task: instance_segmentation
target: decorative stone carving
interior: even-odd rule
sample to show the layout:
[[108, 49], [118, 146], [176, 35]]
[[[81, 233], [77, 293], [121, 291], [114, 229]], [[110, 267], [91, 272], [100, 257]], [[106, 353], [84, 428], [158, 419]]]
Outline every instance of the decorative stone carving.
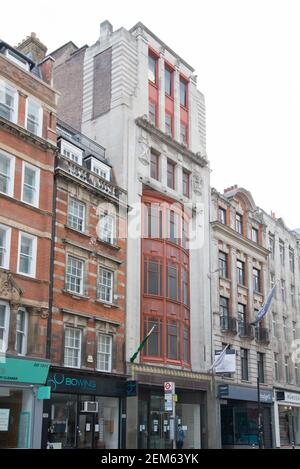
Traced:
[[139, 147], [138, 152], [139, 150], [139, 155], [138, 157], [142, 164], [146, 166], [150, 164], [150, 155], [149, 138], [146, 132], [141, 129], [139, 138], [138, 143], [139, 143]]
[[199, 172], [195, 171], [193, 174], [192, 178], [193, 190], [196, 194], [202, 195], [203, 185], [204, 183], [202, 178]]
[[1, 272], [0, 270], [0, 298], [9, 301], [14, 304], [20, 304], [22, 295], [23, 295], [23, 291], [22, 290], [14, 279], [11, 273], [3, 271]]

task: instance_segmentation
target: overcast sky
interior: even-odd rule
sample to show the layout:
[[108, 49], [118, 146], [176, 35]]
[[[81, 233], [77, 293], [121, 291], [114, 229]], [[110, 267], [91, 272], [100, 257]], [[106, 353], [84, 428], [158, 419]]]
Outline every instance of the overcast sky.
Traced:
[[251, 191], [257, 205], [283, 218], [291, 229], [300, 227], [299, 194], [300, 181], [299, 177], [300, 131], [300, 0], [153, 0], [149, 2], [141, 0], [86, 0], [82, 1], [56, 0], [12, 0], [1, 5], [0, 38], [14, 46], [32, 32], [36, 32], [41, 41], [48, 45], [48, 53], [71, 39], [77, 45], [92, 44], [98, 39], [100, 22], [108, 19], [116, 29], [122, 26], [128, 29], [140, 20], [175, 51], [196, 69], [199, 89], [205, 94], [207, 111], [207, 151], [212, 170], [212, 185], [220, 191], [229, 186], [237, 184]]

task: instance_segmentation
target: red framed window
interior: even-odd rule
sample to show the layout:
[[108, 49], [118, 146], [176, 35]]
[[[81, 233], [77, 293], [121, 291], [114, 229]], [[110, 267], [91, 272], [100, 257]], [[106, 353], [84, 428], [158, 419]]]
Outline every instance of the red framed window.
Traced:
[[184, 305], [188, 306], [189, 304], [189, 278], [187, 270], [182, 270], [182, 301]]
[[190, 361], [190, 332], [189, 328], [185, 325], [184, 324], [183, 331], [183, 358], [186, 363], [189, 363]]
[[165, 132], [168, 136], [172, 137], [173, 133], [173, 119], [171, 114], [167, 112], [165, 114]]
[[165, 66], [165, 92], [169, 97], [173, 97], [173, 71], [167, 66]]
[[166, 288], [167, 298], [168, 298], [175, 301], [179, 301], [180, 297], [180, 294], [178, 286], [178, 273], [179, 275], [177, 263], [176, 264], [172, 262], [168, 262], [166, 268]]
[[158, 154], [151, 151], [151, 157], [150, 170], [151, 178], [155, 179], [159, 181], [160, 180], [159, 169], [159, 156]]
[[149, 52], [148, 63], [148, 79], [153, 83], [157, 84], [158, 70], [158, 59], [154, 54], [150, 53]]
[[188, 84], [186, 80], [182, 77], [180, 77], [180, 105], [187, 109], [188, 106]]
[[158, 296], [162, 296], [163, 291], [162, 282], [162, 264], [160, 260], [151, 258], [144, 258], [144, 293], [148, 295]]
[[172, 360], [179, 360], [180, 356], [180, 330], [179, 325], [177, 321], [169, 320], [167, 322], [167, 357]]
[[191, 196], [190, 195], [190, 174], [188, 171], [184, 170], [183, 171], [182, 179], [183, 187], [183, 195], [187, 197]]
[[145, 204], [144, 209], [144, 234], [143, 232], [145, 238], [157, 238], [162, 239], [162, 212], [159, 203], [151, 203]]
[[144, 354], [149, 357], [162, 357], [163, 350], [163, 346], [162, 341], [163, 343], [162, 326], [162, 320], [159, 318], [155, 318], [146, 316], [144, 319], [144, 338], [150, 332], [153, 327], [155, 328], [146, 343], [144, 350]]
[[167, 165], [167, 186], [172, 189], [175, 189], [175, 163], [171, 162], [173, 161], [168, 160]]
[[149, 121], [153, 126], [157, 126], [157, 106], [153, 101], [149, 100]]

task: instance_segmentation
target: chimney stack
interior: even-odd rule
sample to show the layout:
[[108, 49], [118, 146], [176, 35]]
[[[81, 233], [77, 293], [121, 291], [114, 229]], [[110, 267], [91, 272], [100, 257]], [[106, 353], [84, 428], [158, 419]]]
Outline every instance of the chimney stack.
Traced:
[[238, 189], [238, 185], [235, 185], [225, 189], [224, 190], [224, 194], [225, 194], [234, 190], [237, 190]]
[[29, 36], [16, 47], [17, 51], [18, 50], [25, 55], [31, 58], [35, 63], [39, 63], [42, 62], [46, 55], [47, 49], [47, 47], [36, 37], [36, 33], [32, 32], [30, 36]]
[[106, 20], [100, 24], [100, 42], [103, 40], [107, 39], [113, 32], [113, 27], [111, 23], [107, 20]]

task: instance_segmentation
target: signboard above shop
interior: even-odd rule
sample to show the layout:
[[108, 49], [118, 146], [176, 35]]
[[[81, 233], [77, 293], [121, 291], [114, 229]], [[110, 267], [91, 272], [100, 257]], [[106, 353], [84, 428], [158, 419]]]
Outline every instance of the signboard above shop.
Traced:
[[17, 358], [5, 357], [0, 363], [0, 381], [5, 381], [17, 383], [44, 384], [46, 383], [50, 365], [50, 362], [47, 362], [35, 360], [28, 360], [24, 358]]

